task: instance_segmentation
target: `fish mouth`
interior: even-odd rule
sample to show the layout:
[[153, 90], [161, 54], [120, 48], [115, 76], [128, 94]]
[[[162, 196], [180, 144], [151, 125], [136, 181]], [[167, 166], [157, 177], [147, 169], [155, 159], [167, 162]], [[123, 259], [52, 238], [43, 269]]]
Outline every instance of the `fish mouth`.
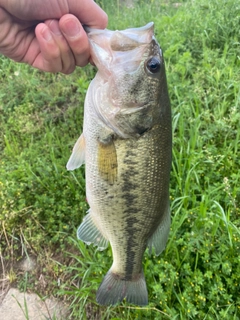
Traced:
[[95, 29], [84, 26], [84, 29], [88, 35], [89, 39], [94, 41], [94, 38], [98, 37], [101, 35], [103, 35], [105, 39], [106, 37], [110, 38], [113, 34], [120, 34], [124, 36], [126, 36], [130, 38], [134, 41], [138, 43], [148, 43], [151, 41], [154, 31], [154, 24], [153, 22], [149, 22], [149, 23], [142, 27], [136, 28], [128, 28], [130, 29], [112, 31], [108, 29]]
[[142, 60], [147, 47], [154, 40], [154, 23], [151, 22], [140, 28], [131, 28], [124, 30], [120, 30], [112, 31], [107, 29], [103, 30], [93, 29], [85, 27], [85, 31], [87, 32], [90, 45], [90, 52], [91, 58], [101, 74], [106, 79], [112, 74], [111, 69], [114, 68], [114, 72], [116, 72], [116, 67], [129, 73], [134, 72], [140, 64]]

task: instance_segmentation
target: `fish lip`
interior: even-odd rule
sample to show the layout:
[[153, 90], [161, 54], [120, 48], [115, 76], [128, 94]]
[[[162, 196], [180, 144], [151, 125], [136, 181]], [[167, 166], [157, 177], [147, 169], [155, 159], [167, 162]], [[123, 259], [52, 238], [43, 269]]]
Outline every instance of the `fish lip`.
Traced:
[[[129, 40], [134, 42], [136, 43], [136, 47], [138, 46], [150, 44], [153, 39], [155, 39], [154, 34], [154, 24], [153, 22], [149, 22], [149, 23], [142, 27], [136, 28], [130, 28], [123, 30], [117, 30], [113, 31], [108, 29], [95, 29], [84, 26], [84, 28], [88, 36], [89, 41], [91, 47], [94, 44], [102, 48], [103, 50], [103, 45], [102, 40], [105, 39], [107, 46], [108, 46], [108, 50], [117, 51], [122, 51], [121, 49], [119, 50], [115, 50], [112, 48], [112, 44], [111, 42], [114, 37], [119, 34], [123, 37], [124, 41], [128, 38]], [[129, 48], [131, 49], [122, 50], [125, 51], [130, 51], [133, 49]], [[105, 37], [101, 38], [101, 36], [102, 35]]]
[[137, 28], [130, 28], [123, 30], [118, 30], [112, 31], [108, 29], [99, 29], [91, 28], [85, 25], [83, 25], [83, 27], [85, 31], [88, 35], [89, 36], [104, 33], [107, 31], [113, 33], [117, 31], [118, 32], [122, 32], [126, 33], [130, 31], [133, 32], [144, 32], [148, 30], [149, 29], [154, 27], [154, 22], [149, 22], [144, 26]]

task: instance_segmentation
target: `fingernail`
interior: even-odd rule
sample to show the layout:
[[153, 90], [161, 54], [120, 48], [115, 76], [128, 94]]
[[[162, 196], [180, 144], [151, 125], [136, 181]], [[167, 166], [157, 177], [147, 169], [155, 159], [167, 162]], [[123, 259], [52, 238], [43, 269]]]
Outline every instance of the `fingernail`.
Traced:
[[81, 30], [78, 22], [70, 20], [67, 20], [65, 23], [64, 27], [64, 31], [66, 35], [66, 36], [71, 37], [75, 37], [79, 34], [80, 30]]
[[52, 32], [56, 35], [57, 35], [61, 34], [60, 27], [59, 29], [59, 24], [56, 20], [52, 20], [49, 26]]
[[52, 36], [51, 33], [48, 28], [46, 28], [42, 31], [42, 35], [45, 40], [48, 41], [52, 40]]

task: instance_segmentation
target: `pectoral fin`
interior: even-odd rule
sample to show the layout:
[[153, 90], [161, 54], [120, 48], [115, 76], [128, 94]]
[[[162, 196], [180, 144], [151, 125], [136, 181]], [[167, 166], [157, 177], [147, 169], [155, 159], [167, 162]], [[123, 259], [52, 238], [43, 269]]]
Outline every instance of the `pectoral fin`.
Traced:
[[99, 140], [98, 147], [98, 168], [100, 176], [106, 181], [112, 184], [116, 181], [117, 177], [117, 171], [118, 167], [117, 160], [117, 156], [114, 142], [112, 138], [110, 138], [103, 142]]
[[83, 134], [81, 134], [81, 135], [75, 144], [71, 155], [66, 167], [67, 167], [67, 170], [73, 170], [80, 167], [84, 162], [85, 164], [85, 139]]

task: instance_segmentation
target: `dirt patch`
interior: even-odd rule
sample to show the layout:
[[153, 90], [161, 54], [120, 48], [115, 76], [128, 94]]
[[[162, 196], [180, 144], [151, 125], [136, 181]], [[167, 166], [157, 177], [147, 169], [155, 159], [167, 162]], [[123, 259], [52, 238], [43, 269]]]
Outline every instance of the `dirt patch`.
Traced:
[[44, 301], [35, 294], [29, 293], [21, 293], [18, 289], [12, 288], [8, 290], [8, 291], [0, 305], [0, 319], [9, 320], [27, 320], [25, 319], [34, 320], [42, 320], [51, 319], [54, 317], [59, 320], [62, 319], [62, 320], [67, 319], [67, 308], [60, 302], [53, 298], [44, 300]]
[[[13, 265], [12, 263], [4, 263], [2, 256], [1, 259], [1, 265], [0, 272], [1, 270], [0, 289], [0, 319], [9, 320], [44, 320], [48, 319], [49, 320], [53, 319], [64, 320], [68, 319], [68, 313], [66, 304], [64, 302], [60, 301], [53, 297], [45, 299], [34, 293], [26, 292], [20, 292], [17, 288], [13, 288], [14, 283], [16, 282], [16, 278], [21, 274], [36, 272], [37, 266], [37, 258], [32, 255], [21, 259]], [[41, 295], [44, 296], [44, 291], [47, 292], [44, 277], [41, 273], [38, 280], [38, 285], [37, 289], [41, 288]]]

